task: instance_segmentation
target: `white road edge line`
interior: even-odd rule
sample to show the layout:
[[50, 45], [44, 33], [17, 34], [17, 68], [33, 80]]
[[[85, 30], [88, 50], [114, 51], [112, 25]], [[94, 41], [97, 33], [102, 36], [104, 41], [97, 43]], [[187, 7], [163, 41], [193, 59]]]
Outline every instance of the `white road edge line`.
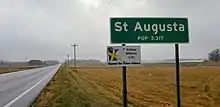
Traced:
[[53, 72], [52, 70], [51, 73], [50, 73], [44, 78], [31, 87], [21, 94], [12, 100], [4, 106], [2, 107], [9, 107], [15, 102], [21, 98], [30, 91], [38, 85], [49, 77]]

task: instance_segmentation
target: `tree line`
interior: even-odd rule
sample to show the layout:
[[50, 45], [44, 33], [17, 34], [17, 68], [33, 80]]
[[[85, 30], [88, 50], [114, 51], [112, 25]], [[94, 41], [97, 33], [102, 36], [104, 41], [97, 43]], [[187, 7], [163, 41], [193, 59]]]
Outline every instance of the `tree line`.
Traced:
[[215, 62], [219, 62], [220, 60], [220, 49], [215, 49], [210, 53], [208, 55], [209, 61]]

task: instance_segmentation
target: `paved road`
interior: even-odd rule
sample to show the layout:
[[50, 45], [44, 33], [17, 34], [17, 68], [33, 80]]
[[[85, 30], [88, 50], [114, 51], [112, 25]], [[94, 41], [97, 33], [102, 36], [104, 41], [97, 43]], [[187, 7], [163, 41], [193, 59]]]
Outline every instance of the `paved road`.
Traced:
[[47, 84], [50, 81], [57, 71], [59, 69], [60, 65], [57, 65], [53, 66], [41, 68], [26, 70], [11, 73], [3, 74], [0, 75], [0, 107], [28, 107], [34, 101], [41, 91]]

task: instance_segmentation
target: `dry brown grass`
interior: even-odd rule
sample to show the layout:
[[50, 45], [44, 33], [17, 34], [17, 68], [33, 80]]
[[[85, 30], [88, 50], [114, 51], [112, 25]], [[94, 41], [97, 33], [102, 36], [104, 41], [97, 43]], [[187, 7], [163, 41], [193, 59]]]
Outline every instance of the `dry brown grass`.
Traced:
[[[138, 68], [136, 67], [134, 68], [128, 68], [127, 76], [128, 92], [128, 97], [130, 105], [138, 106], [142, 106], [144, 107], [149, 106], [153, 107], [160, 106], [158, 107], [165, 106], [176, 106], [175, 74], [175, 68], [171, 67], [162, 67], [164, 68], [156, 67], [158, 68], [153, 67], [149, 68], [150, 67], [142, 67]], [[181, 89], [182, 107], [192, 107], [201, 106], [210, 107], [215, 105], [220, 106], [218, 103], [220, 102], [218, 94], [220, 94], [220, 67], [185, 67], [181, 69]], [[79, 69], [77, 73], [81, 78], [85, 78], [85, 80], [97, 85], [97, 84], [101, 86], [105, 89], [119, 98], [121, 94], [121, 68], [98, 68], [96, 69]]]
[[[175, 67], [133, 67], [127, 69], [127, 78], [128, 100], [128, 105], [131, 107], [176, 107], [176, 98], [175, 75]], [[94, 103], [97, 104], [97, 107], [101, 107], [99, 104], [106, 105], [102, 107], [118, 107], [121, 106], [121, 72], [121, 68], [93, 68], [80, 68], [76, 71], [71, 71], [70, 73], [71, 77], [74, 82], [74, 86], [81, 90], [86, 99], [90, 99], [90, 104]], [[215, 67], [199, 66], [197, 67], [181, 67], [181, 101], [182, 107], [220, 107], [220, 67]], [[44, 99], [50, 102], [47, 96], [41, 96], [41, 99]], [[69, 95], [74, 94], [77, 96], [77, 93], [69, 93]], [[48, 86], [51, 87], [54, 85], [52, 84]], [[88, 107], [86, 106], [77, 106], [80, 107]], [[74, 99], [70, 100], [73, 101]]]
[[6, 67], [0, 67], [0, 74], [5, 73], [13, 72], [23, 70], [32, 69], [37, 68], [39, 67], [31, 66], [21, 66], [19, 67], [10, 67], [12, 68]]

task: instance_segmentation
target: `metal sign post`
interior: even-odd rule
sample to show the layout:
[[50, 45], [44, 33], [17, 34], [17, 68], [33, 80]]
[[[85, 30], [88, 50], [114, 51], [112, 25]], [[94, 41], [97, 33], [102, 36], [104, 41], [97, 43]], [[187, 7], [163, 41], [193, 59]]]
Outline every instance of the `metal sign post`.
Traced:
[[175, 44], [175, 55], [176, 59], [175, 57], [176, 61], [176, 84], [177, 98], [177, 107], [180, 107], [181, 106], [180, 99], [180, 78], [179, 73], [180, 69], [179, 58], [179, 44]]
[[[123, 107], [127, 107], [127, 86], [126, 82], [127, 84], [126, 77], [126, 67], [124, 64], [122, 67], [122, 82], [123, 88], [122, 92], [123, 100]], [[122, 46], [125, 46], [125, 44], [122, 44]], [[124, 47], [123, 50], [125, 49]]]

